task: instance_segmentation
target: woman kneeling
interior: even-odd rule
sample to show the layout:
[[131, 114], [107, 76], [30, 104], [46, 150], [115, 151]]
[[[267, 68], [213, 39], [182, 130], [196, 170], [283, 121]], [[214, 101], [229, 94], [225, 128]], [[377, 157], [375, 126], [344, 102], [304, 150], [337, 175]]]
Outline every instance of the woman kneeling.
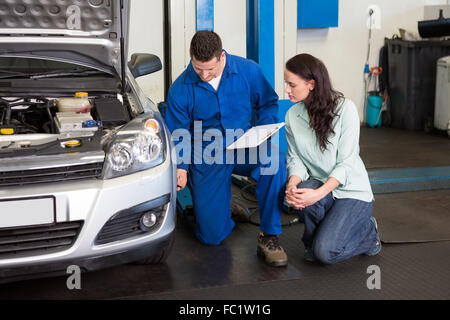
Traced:
[[286, 202], [295, 209], [304, 223], [305, 229], [302, 240], [305, 247], [305, 259], [309, 261], [317, 260], [327, 264], [333, 264], [360, 254], [375, 255], [382, 249], [375, 218], [371, 217], [374, 199], [366, 169], [359, 155], [360, 120], [354, 103], [332, 88], [327, 69], [320, 60], [308, 54], [300, 54], [287, 61], [285, 73], [286, 91], [291, 101], [296, 103], [286, 114], [286, 133], [288, 144], [287, 164], [289, 176], [286, 191]]

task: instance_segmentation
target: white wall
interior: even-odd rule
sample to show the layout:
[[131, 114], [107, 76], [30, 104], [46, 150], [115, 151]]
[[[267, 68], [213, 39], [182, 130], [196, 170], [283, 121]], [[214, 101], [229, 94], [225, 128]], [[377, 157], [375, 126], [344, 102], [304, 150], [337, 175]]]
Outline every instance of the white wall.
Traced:
[[223, 43], [223, 47], [228, 53], [245, 57], [246, 55], [246, 0], [214, 0], [214, 31], [219, 34]]
[[[189, 50], [190, 42], [196, 30], [196, 0], [171, 0], [171, 8], [172, 32], [171, 36], [172, 56], [172, 80], [174, 81], [185, 69], [190, 61]], [[220, 34], [225, 50], [230, 53], [246, 57], [246, 0], [214, 0], [214, 31]]]
[[280, 99], [289, 99], [285, 92], [284, 73], [284, 68], [286, 61], [296, 54], [297, 44], [296, 46], [297, 36], [297, 0], [274, 0], [274, 32], [275, 40], [274, 38], [275, 52], [275, 89]]
[[190, 62], [189, 49], [191, 39], [195, 33], [196, 25], [195, 17], [196, 11], [196, 0], [166, 0], [171, 2], [171, 48], [172, 52], [171, 59], [172, 63], [171, 67], [172, 71], [172, 81], [174, 81], [185, 69]]
[[362, 119], [364, 96], [363, 70], [367, 54], [368, 37], [367, 18], [367, 9], [369, 5], [376, 4], [381, 8], [381, 29], [372, 31], [372, 37], [371, 56], [369, 62], [371, 67], [378, 66], [379, 51], [383, 44], [385, 36], [390, 38], [394, 34], [398, 34], [398, 27], [418, 34], [417, 22], [424, 19], [424, 5], [446, 4], [448, 0], [357, 0], [339, 0], [339, 27], [322, 29], [300, 29], [297, 34], [297, 53], [309, 53], [321, 59], [328, 68], [334, 87], [356, 103], [359, 109], [360, 119]]
[[[131, 0], [129, 43], [129, 57], [133, 53], [149, 53], [156, 54], [164, 65], [163, 18], [163, 0]], [[160, 102], [164, 100], [164, 70], [136, 79], [146, 95], [152, 99], [156, 103]]]
[[[172, 79], [175, 80], [184, 70], [190, 62], [189, 50], [190, 42], [196, 31], [196, 0], [171, 0], [171, 14], [172, 26], [171, 42], [172, 48]], [[225, 49], [228, 53], [244, 56], [246, 55], [246, 0], [214, 0], [214, 31], [220, 35]]]
[[[389, 37], [398, 32], [399, 27], [417, 33], [417, 21], [424, 19], [424, 5], [438, 5], [447, 4], [449, 0], [339, 0], [339, 27], [323, 29], [306, 29], [296, 30], [296, 0], [275, 0], [275, 88], [281, 99], [285, 98], [283, 76], [284, 63], [296, 53], [307, 52], [323, 60], [329, 70], [334, 86], [355, 102], [359, 109], [361, 120], [364, 94], [363, 70], [367, 52], [368, 30], [366, 26], [368, 5], [377, 4], [381, 10], [381, 29], [372, 31], [372, 45], [370, 65], [375, 67], [378, 63], [378, 54], [385, 37]], [[130, 36], [129, 53], [142, 52], [153, 53], [159, 56], [163, 63], [163, 0], [131, 0]], [[215, 30], [222, 38], [225, 50], [233, 54], [246, 56], [246, 0], [214, 0], [214, 14]], [[188, 49], [190, 41], [195, 31], [195, 0], [171, 0], [172, 32], [171, 36], [172, 54], [172, 76], [173, 80], [182, 72], [190, 61]], [[164, 100], [164, 72], [160, 72], [137, 79], [145, 93], [156, 102]]]

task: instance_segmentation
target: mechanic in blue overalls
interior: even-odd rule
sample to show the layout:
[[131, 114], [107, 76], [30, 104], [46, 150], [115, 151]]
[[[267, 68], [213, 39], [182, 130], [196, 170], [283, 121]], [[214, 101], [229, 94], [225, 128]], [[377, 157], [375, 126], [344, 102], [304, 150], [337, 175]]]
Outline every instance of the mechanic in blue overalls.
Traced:
[[[188, 131], [193, 139], [189, 143], [191, 154], [189, 161], [178, 161], [177, 172], [178, 191], [182, 189], [188, 184], [192, 197], [196, 221], [196, 236], [203, 244], [218, 245], [231, 233], [235, 223], [232, 218], [230, 206], [231, 194], [231, 175], [251, 176], [257, 183], [256, 192], [261, 223], [257, 241], [257, 254], [263, 257], [270, 266], [287, 266], [287, 255], [279, 243], [277, 235], [281, 234], [280, 216], [284, 194], [286, 179], [286, 157], [268, 141], [267, 150], [277, 150], [268, 153], [271, 162], [263, 161], [258, 156], [257, 161], [249, 161], [251, 152], [256, 152], [257, 148], [245, 149], [245, 162], [237, 161], [237, 152], [232, 154], [231, 164], [224, 159], [230, 154], [225, 150], [229, 129], [247, 131], [251, 126], [254, 114], [259, 125], [278, 123], [278, 97], [255, 62], [226, 53], [223, 49], [220, 37], [212, 31], [198, 31], [193, 37], [190, 47], [191, 63], [170, 87], [167, 99], [166, 124], [172, 133], [175, 146], [184, 139], [177, 139], [178, 131]], [[215, 142], [202, 136], [209, 131], [221, 133], [221, 149], [217, 151], [223, 158], [223, 163], [212, 163], [201, 158], [206, 148]], [[279, 168], [270, 174], [262, 174], [263, 170], [272, 165], [275, 160]], [[196, 138], [199, 133], [202, 138], [199, 147]], [[177, 151], [186, 152], [178, 146]]]

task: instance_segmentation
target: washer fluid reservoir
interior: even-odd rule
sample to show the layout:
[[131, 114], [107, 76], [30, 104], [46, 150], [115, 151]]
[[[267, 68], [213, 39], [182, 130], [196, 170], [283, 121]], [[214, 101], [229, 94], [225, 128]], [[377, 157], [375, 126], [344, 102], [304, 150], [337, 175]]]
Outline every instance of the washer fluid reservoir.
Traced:
[[92, 106], [90, 102], [88, 97], [88, 93], [84, 92], [77, 92], [74, 97], [65, 97], [56, 99], [56, 104], [59, 112], [68, 112], [85, 113], [90, 112]]

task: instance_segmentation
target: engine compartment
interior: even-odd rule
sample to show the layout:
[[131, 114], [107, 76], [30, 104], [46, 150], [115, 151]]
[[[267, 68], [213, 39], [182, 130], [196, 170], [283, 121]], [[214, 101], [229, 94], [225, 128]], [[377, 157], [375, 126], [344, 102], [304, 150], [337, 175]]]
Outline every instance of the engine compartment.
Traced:
[[33, 98], [35, 99], [12, 97], [0, 98], [0, 128], [2, 136], [16, 134], [45, 133], [56, 133], [55, 129], [50, 127], [53, 122], [52, 110], [54, 101], [43, 98]]
[[[71, 152], [70, 147], [77, 146], [76, 152], [101, 150], [107, 142], [107, 137], [117, 128], [129, 122], [134, 114], [127, 100], [120, 95], [113, 94], [94, 96], [88, 96], [86, 92], [76, 96], [45, 97], [41, 96], [15, 97], [0, 97], [0, 158], [23, 155], [27, 155], [39, 153], [55, 154]], [[74, 144], [67, 143], [76, 137], [80, 143]]]
[[[29, 98], [11, 97], [4, 98], [0, 97], [0, 125], [1, 135], [44, 133], [51, 134], [58, 134], [72, 131], [74, 132], [93, 131], [97, 130], [85, 130], [96, 126], [99, 128], [105, 127], [109, 128], [127, 123], [130, 119], [130, 113], [122, 98], [111, 96], [104, 97], [83, 98], [71, 97], [60, 97], [56, 98], [36, 97]], [[65, 129], [61, 125], [61, 119], [73, 117], [73, 121], [78, 124], [70, 130], [67, 125]]]

